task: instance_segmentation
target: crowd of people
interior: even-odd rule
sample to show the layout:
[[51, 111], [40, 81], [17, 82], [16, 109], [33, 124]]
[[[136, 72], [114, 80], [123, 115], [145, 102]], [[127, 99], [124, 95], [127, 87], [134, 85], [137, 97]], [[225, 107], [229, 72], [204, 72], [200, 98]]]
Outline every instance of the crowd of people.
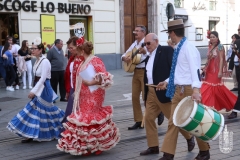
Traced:
[[[54, 45], [45, 56], [45, 49], [39, 37], [34, 40], [31, 47], [28, 46], [28, 41], [24, 40], [21, 47], [16, 47], [15, 41], [9, 36], [8, 41], [4, 46], [1, 52], [0, 72], [5, 81], [8, 91], [14, 91], [13, 82], [19, 87], [19, 72], [22, 76], [23, 89], [31, 89], [28, 96], [30, 100], [26, 105], [8, 124], [7, 128], [12, 132], [24, 138], [21, 143], [28, 143], [34, 140], [39, 141], [47, 141], [58, 139], [57, 149], [75, 155], [89, 155], [93, 153], [97, 155], [114, 147], [120, 140], [119, 130], [112, 119], [113, 110], [112, 106], [104, 106], [105, 90], [113, 85], [113, 75], [106, 71], [103, 61], [92, 54], [93, 44], [82, 37], [71, 37], [67, 42], [68, 51], [70, 54], [66, 68], [64, 66], [63, 40], [55, 39]], [[132, 97], [133, 115], [135, 124], [127, 130], [146, 129], [146, 135], [148, 148], [140, 153], [141, 157], [151, 154], [159, 154], [159, 145], [157, 129], [155, 121], [158, 118], [158, 125], [162, 124], [165, 116], [168, 120], [168, 128], [161, 149], [163, 155], [159, 160], [173, 160], [176, 152], [178, 133], [182, 134], [186, 140], [188, 151], [192, 151], [195, 146], [195, 137], [200, 151], [194, 159], [199, 160], [210, 160], [210, 144], [174, 125], [174, 112], [181, 100], [189, 96], [197, 103], [201, 103], [220, 112], [230, 112], [229, 119], [236, 118], [240, 108], [240, 98], [227, 89], [222, 80], [223, 76], [232, 76], [234, 67], [238, 86], [238, 96], [240, 92], [240, 70], [239, 66], [240, 50], [240, 38], [238, 34], [232, 35], [232, 44], [226, 58], [224, 46], [220, 42], [218, 31], [209, 32], [208, 60], [205, 66], [201, 68], [201, 57], [198, 49], [184, 36], [184, 28], [190, 26], [185, 26], [182, 19], [168, 21], [168, 29], [162, 31], [167, 33], [171, 40], [168, 41], [169, 46], [160, 46], [158, 36], [154, 33], [146, 34], [146, 27], [141, 25], [135, 26], [134, 34], [136, 39], [120, 59], [126, 63], [131, 63], [133, 58], [126, 55], [135, 48], [141, 56], [141, 60], [134, 70], [132, 81]], [[65, 112], [55, 105], [57, 97], [57, 86], [59, 86], [60, 96], [60, 101], [68, 101]], [[140, 97], [141, 92], [145, 107], [145, 115], [141, 110]], [[31, 58], [37, 58], [32, 67]], [[28, 86], [25, 78], [28, 77]]]

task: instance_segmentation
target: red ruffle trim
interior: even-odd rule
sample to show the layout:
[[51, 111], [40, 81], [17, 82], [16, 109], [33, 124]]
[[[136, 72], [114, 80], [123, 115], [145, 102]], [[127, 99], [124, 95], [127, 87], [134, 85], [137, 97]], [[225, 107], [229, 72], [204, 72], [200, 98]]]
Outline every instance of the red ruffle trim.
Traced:
[[64, 126], [66, 130], [61, 134], [62, 138], [58, 140], [57, 148], [62, 151], [64, 151], [73, 155], [79, 155], [86, 154], [90, 152], [93, 153], [97, 151], [105, 151], [109, 150], [115, 146], [119, 141], [120, 139], [120, 135], [119, 130], [112, 121], [113, 120], [109, 119], [104, 123], [102, 124], [98, 124], [87, 126], [78, 126], [75, 124], [68, 122], [64, 124]]

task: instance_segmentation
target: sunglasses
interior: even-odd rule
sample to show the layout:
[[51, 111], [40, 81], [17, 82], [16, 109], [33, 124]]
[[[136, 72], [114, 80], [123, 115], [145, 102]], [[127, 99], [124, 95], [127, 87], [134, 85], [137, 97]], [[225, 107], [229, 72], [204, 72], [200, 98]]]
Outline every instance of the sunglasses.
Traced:
[[144, 46], [147, 46], [151, 44], [151, 42], [147, 42], [142, 44], [144, 44]]

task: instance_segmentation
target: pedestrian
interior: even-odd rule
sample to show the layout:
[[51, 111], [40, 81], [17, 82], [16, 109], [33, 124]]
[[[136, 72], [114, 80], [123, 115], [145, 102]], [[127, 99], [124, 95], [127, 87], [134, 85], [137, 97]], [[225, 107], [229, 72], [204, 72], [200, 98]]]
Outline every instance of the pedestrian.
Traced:
[[[236, 70], [236, 77], [238, 81], [238, 96], [236, 101], [234, 105], [233, 111], [232, 112], [228, 117], [228, 119], [233, 119], [237, 117], [237, 113], [239, 113], [240, 111], [240, 86], [239, 88], [240, 82], [240, 66], [235, 66]], [[240, 39], [239, 39], [235, 41], [233, 47], [233, 54], [237, 55], [238, 58], [240, 58]], [[230, 64], [230, 66], [233, 66], [233, 64]], [[232, 63], [233, 63], [233, 61], [229, 61]]]
[[30, 92], [27, 98], [31, 99], [29, 103], [9, 122], [7, 127], [11, 132], [15, 133], [20, 136], [25, 138], [21, 143], [26, 143], [30, 142], [34, 140], [39, 141], [50, 141], [54, 139], [59, 137], [62, 126], [61, 122], [64, 116], [64, 112], [59, 108], [53, 104], [53, 98], [54, 92], [52, 88], [50, 83], [51, 73], [51, 67], [50, 62], [46, 58], [41, 55], [44, 53], [44, 46], [41, 42], [41, 38], [36, 38], [33, 45], [31, 49], [32, 51], [32, 55], [36, 57], [36, 61], [33, 67], [33, 72], [35, 77], [34, 82], [34, 86]]
[[6, 72], [4, 67], [3, 64], [3, 60], [4, 60], [2, 56], [3, 55], [2, 52], [4, 48], [4, 46], [0, 46], [0, 76], [3, 78], [4, 82], [6, 77]]
[[[50, 61], [51, 65], [51, 76], [52, 74], [51, 83], [52, 87], [56, 94], [57, 92], [57, 88], [59, 85], [60, 97], [60, 101], [67, 102], [67, 101], [65, 98], [66, 90], [65, 92], [64, 81], [64, 77], [65, 67], [64, 63], [65, 59], [64, 54], [62, 49], [63, 45], [63, 41], [59, 39], [56, 39], [54, 43], [56, 44], [48, 51], [47, 55], [47, 59]], [[55, 104], [55, 101], [54, 102]]]
[[221, 44], [219, 39], [218, 32], [214, 31], [213, 31], [211, 32], [210, 33], [210, 41], [207, 56], [208, 54], [208, 59], [203, 71], [205, 73], [205, 77], [201, 88], [202, 99], [202, 103], [207, 106], [212, 107], [218, 111], [224, 112], [228, 112], [232, 110], [237, 99], [236, 95], [231, 92], [223, 83], [222, 81], [222, 77], [226, 74], [227, 70], [227, 62], [226, 62], [224, 46]]
[[18, 64], [18, 51], [21, 47], [17, 44], [17, 40], [15, 38], [9, 37], [8, 36], [8, 40], [10, 44], [12, 44], [11, 54], [12, 52], [14, 59], [13, 58], [14, 62], [15, 66], [14, 64], [15, 75], [16, 73], [15, 80], [15, 84], [12, 86], [15, 86], [15, 89], [18, 90], [20, 85], [19, 78], [19, 77], [21, 73], [18, 73], [18, 66], [17, 68]]
[[28, 47], [28, 42], [27, 40], [23, 40], [22, 43], [22, 45], [19, 51], [18, 52], [19, 56], [21, 56], [25, 61], [26, 71], [23, 71], [22, 73], [23, 89], [26, 89], [27, 88], [26, 77], [28, 77], [28, 88], [31, 89], [32, 89], [32, 68], [31, 53], [30, 49]]
[[[158, 131], [156, 125], [155, 120], [162, 110], [167, 119], [169, 119], [171, 112], [171, 99], [165, 96], [167, 90], [156, 90], [159, 88], [155, 88], [159, 83], [163, 81], [169, 77], [172, 63], [173, 52], [173, 48], [170, 46], [163, 46], [159, 45], [159, 41], [157, 35], [153, 33], [151, 33], [146, 36], [144, 41], [148, 52], [149, 52], [149, 58], [145, 61], [146, 65], [145, 64], [146, 68], [145, 72], [144, 77], [145, 90], [144, 88], [145, 94], [144, 101], [146, 105], [145, 114], [145, 123], [147, 142], [149, 148], [146, 150], [141, 152], [140, 155], [159, 154], [159, 150]], [[180, 130], [180, 131], [187, 141], [188, 147], [188, 151], [192, 151], [195, 145], [194, 137], [184, 130]]]
[[110, 73], [106, 71], [104, 64], [101, 59], [93, 55], [92, 56], [93, 44], [90, 42], [85, 42], [82, 46], [80, 42], [77, 46], [81, 51], [81, 55], [84, 59], [78, 68], [76, 75], [76, 78], [73, 85], [76, 86], [74, 96], [73, 113], [67, 117], [68, 122], [63, 124], [65, 131], [61, 133], [62, 138], [58, 141], [57, 148], [62, 151], [69, 153], [73, 155], [88, 155], [92, 153], [98, 155], [102, 153], [102, 151], [106, 151], [112, 148], [117, 144], [120, 139], [119, 129], [115, 125], [115, 124], [112, 120], [113, 109], [112, 106], [102, 106], [105, 98], [105, 89], [110, 87], [113, 83], [112, 78], [113, 77]]
[[[201, 102], [201, 92], [200, 94], [201, 82], [200, 75], [201, 59], [200, 54], [198, 50], [193, 44], [188, 41], [184, 35], [184, 28], [190, 26], [185, 26], [182, 19], [177, 20], [170, 21], [166, 24], [168, 24], [168, 29], [162, 31], [166, 31], [175, 45], [170, 75], [169, 78], [159, 84], [163, 90], [167, 88], [166, 96], [171, 98], [172, 102], [171, 109], [171, 113], [168, 124], [168, 129], [163, 142], [161, 150], [164, 153], [162, 158], [158, 160], [173, 160], [175, 154], [177, 143], [179, 128], [173, 124], [173, 114], [179, 102], [184, 98], [190, 95], [194, 101]], [[203, 141], [196, 137], [199, 148], [199, 153], [195, 159], [196, 160], [206, 160], [210, 159], [210, 155], [209, 151], [210, 147], [209, 144]]]
[[75, 86], [73, 84], [73, 72], [76, 72], [77, 68], [74, 64], [80, 65], [79, 64], [83, 59], [83, 57], [78, 55], [80, 54], [77, 44], [82, 45], [84, 41], [84, 38], [79, 38], [75, 36], [73, 36], [67, 41], [68, 49], [71, 53], [71, 55], [68, 61], [68, 62], [65, 73], [64, 78], [66, 94], [66, 98], [68, 101], [67, 108], [66, 106], [65, 114], [64, 118], [62, 122], [63, 123], [67, 122], [67, 118], [72, 112], [73, 103], [74, 97], [73, 95]]

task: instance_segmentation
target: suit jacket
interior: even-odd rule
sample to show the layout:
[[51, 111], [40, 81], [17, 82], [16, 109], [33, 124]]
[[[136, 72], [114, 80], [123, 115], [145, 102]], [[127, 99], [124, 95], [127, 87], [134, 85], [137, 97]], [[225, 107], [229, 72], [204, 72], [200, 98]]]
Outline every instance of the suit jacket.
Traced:
[[229, 63], [229, 70], [233, 70], [234, 66], [234, 62], [235, 54], [236, 53], [232, 52]]
[[[159, 45], [157, 49], [153, 65], [152, 78], [153, 76], [153, 84], [156, 85], [160, 83], [158, 82], [162, 82], [169, 78], [171, 69], [173, 54], [174, 51], [172, 47], [168, 46], [163, 46]], [[158, 100], [162, 103], [166, 103], [171, 102], [171, 99], [167, 97], [166, 96], [166, 90], [162, 90], [160, 91], [156, 91], [156, 96], [157, 94]], [[145, 102], [147, 99], [148, 90], [148, 86], [145, 85], [145, 89], [144, 100]], [[144, 84], [147, 84], [148, 82], [146, 71], [146, 69], [145, 68], [144, 80]], [[148, 56], [145, 62], [145, 66], [146, 66], [149, 58]]]

